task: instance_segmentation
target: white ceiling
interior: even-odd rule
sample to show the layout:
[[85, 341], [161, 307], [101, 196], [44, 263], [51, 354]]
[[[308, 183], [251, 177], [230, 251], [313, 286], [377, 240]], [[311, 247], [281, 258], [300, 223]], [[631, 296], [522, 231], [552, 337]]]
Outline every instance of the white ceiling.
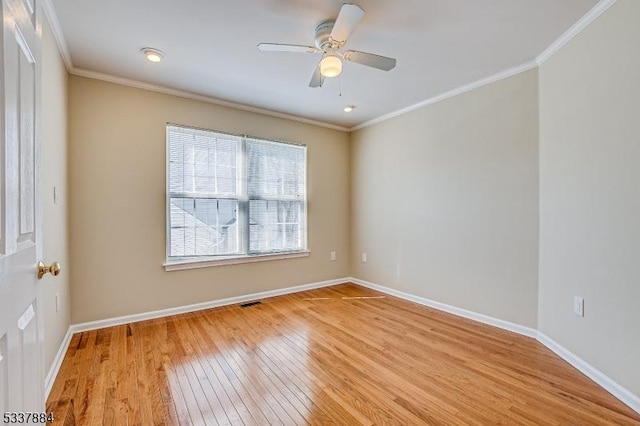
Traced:
[[[462, 86], [532, 61], [594, 6], [599, 0], [355, 0], [365, 11], [365, 15], [345, 47], [397, 58], [397, 66], [389, 73], [346, 62], [341, 78], [326, 79], [323, 88], [311, 89], [308, 84], [319, 57], [314, 55], [258, 52], [256, 44], [265, 42], [313, 45], [314, 28], [319, 21], [335, 17], [344, 1], [340, 0], [67, 0], [51, 0], [66, 42], [73, 70], [85, 70], [162, 86], [244, 105], [256, 107], [348, 128], [411, 106]], [[165, 51], [165, 61], [159, 64], [148, 63], [139, 51], [143, 47], [153, 47]], [[348, 115], [341, 110], [345, 104], [357, 105], [356, 110]]]

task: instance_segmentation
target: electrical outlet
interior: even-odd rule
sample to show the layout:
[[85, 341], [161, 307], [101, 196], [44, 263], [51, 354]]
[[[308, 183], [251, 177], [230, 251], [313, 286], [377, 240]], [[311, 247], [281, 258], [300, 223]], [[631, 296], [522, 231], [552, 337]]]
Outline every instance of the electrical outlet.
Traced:
[[330, 254], [330, 260], [332, 261], [336, 261], [337, 258], [336, 251], [331, 251]]
[[584, 300], [582, 297], [576, 296], [574, 298], [574, 312], [577, 316], [584, 317]]
[[362, 261], [362, 263], [367, 263], [367, 253], [365, 252], [363, 252], [361, 257]]
[[60, 306], [60, 297], [59, 293], [56, 293], [55, 298], [55, 302], [56, 312], [59, 312]]

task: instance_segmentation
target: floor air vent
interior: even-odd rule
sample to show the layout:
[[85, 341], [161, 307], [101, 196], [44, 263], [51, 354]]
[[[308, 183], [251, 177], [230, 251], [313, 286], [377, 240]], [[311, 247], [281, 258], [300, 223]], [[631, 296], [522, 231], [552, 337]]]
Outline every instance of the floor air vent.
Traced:
[[261, 301], [251, 301], [253, 302], [249, 302], [242, 304], [238, 305], [242, 308], [245, 308], [261, 304]]

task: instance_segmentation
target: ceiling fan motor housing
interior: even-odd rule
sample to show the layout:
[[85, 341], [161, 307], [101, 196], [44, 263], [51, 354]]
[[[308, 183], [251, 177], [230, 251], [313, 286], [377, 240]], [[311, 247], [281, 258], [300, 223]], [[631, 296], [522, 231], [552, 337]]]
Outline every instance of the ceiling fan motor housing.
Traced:
[[340, 44], [331, 39], [330, 36], [336, 20], [331, 19], [320, 22], [316, 27], [315, 32], [315, 43], [316, 47], [317, 47], [325, 52], [329, 50], [335, 50], [339, 48]]
[[395, 67], [396, 63], [395, 59], [374, 54], [352, 50], [339, 52], [364, 15], [364, 10], [356, 4], [344, 3], [336, 19], [323, 20], [316, 25], [314, 37], [315, 47], [295, 44], [267, 43], [258, 44], [258, 50], [269, 52], [289, 52], [309, 54], [315, 54], [322, 53], [322, 57], [312, 76], [309, 87], [321, 87], [325, 77], [335, 77], [341, 74], [343, 60], [360, 64], [385, 71], [389, 71]]

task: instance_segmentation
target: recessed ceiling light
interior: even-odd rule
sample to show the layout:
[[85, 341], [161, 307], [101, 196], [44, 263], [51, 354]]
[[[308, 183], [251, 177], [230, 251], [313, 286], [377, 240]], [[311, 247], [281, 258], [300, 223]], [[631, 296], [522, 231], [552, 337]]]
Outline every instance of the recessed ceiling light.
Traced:
[[157, 63], [162, 61], [164, 57], [164, 56], [163, 52], [157, 49], [147, 47], [142, 49], [141, 50], [141, 51], [150, 62]]
[[355, 108], [356, 107], [352, 105], [348, 105], [343, 108], [344, 112], [352, 112]]

